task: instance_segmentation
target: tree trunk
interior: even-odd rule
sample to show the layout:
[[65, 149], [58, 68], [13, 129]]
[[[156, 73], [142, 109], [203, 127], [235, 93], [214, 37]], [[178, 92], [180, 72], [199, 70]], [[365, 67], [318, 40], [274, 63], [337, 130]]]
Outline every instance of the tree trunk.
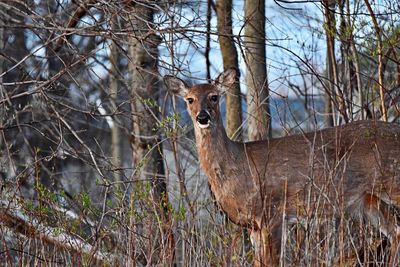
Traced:
[[232, 26], [232, 0], [219, 0], [216, 5], [217, 11], [217, 27], [219, 38], [219, 42], [223, 60], [224, 70], [231, 68], [235, 68], [238, 70], [237, 81], [235, 84], [226, 95], [226, 115], [227, 124], [226, 131], [229, 138], [236, 140], [241, 140], [241, 133], [240, 129], [242, 122], [242, 109], [241, 104], [239, 76], [240, 73], [238, 63], [238, 55], [233, 37]]
[[385, 98], [386, 90], [384, 86], [384, 73], [383, 68], [384, 70], [383, 61], [383, 50], [382, 31], [377, 20], [374, 12], [368, 0], [364, 0], [366, 6], [371, 17], [371, 19], [373, 23], [376, 36], [377, 40], [378, 65], [378, 84], [381, 106], [381, 116], [384, 121], [388, 121], [387, 109], [385, 103]]
[[246, 0], [245, 5], [245, 36], [244, 40], [246, 63], [247, 68], [246, 77], [247, 88], [248, 126], [248, 140], [259, 140], [269, 138], [271, 130], [271, 121], [269, 109], [269, 92], [266, 69], [266, 54], [265, 31], [265, 4], [264, 0]]
[[[117, 112], [118, 100], [118, 52], [116, 43], [111, 39], [110, 50], [110, 61], [111, 65], [110, 70], [109, 83], [110, 97], [112, 113], [114, 113], [113, 118], [113, 123], [111, 127], [111, 145], [112, 165], [115, 170], [113, 171], [114, 181], [118, 182], [121, 181], [122, 176], [119, 168], [121, 168], [121, 137], [121, 133], [115, 113]], [[114, 20], [112, 23], [114, 29], [116, 29], [116, 23]]]
[[[156, 124], [159, 114], [157, 103], [159, 87], [157, 66], [158, 48], [160, 39], [149, 26], [153, 19], [153, 9], [148, 5], [141, 5], [132, 3], [128, 19], [133, 30], [130, 34], [128, 55], [129, 59], [128, 68], [130, 76], [131, 96], [131, 110], [134, 115], [132, 127], [132, 144], [134, 169], [133, 178], [136, 182], [131, 197], [131, 216], [128, 248], [129, 258], [126, 266], [135, 266], [137, 259], [144, 265], [150, 266], [161, 265], [171, 265], [173, 260], [172, 250], [173, 246], [172, 232], [170, 226], [170, 220], [167, 209], [168, 205], [168, 199], [163, 161], [158, 134], [155, 130]], [[143, 216], [134, 216], [139, 213]]]
[[324, 7], [326, 39], [327, 45], [327, 61], [326, 66], [328, 78], [326, 89], [325, 100], [325, 111], [326, 115], [325, 120], [325, 126], [330, 127], [334, 126], [335, 122], [334, 110], [335, 92], [335, 88], [338, 84], [337, 67], [335, 57], [335, 31], [336, 33], [335, 24], [335, 16], [334, 12], [335, 10], [336, 2], [331, 0], [324, 0], [323, 5]]
[[[8, 167], [4, 167], [4, 169], [0, 171], [0, 176], [4, 175], [4, 178], [8, 178], [12, 172], [8, 170], [11, 169], [15, 169], [14, 165], [12, 161], [9, 161]], [[0, 128], [3, 128], [4, 126], [6, 111], [5, 107], [6, 107], [5, 103], [1, 103], [3, 104], [0, 104]], [[4, 137], [3, 135], [0, 139], [0, 151], [3, 151], [2, 155], [0, 155], [0, 158], [1, 162], [6, 162], [8, 161], [3, 161], [3, 157], [6, 157], [8, 150], [3, 146], [6, 145], [4, 141]], [[5, 36], [4, 35], [4, 28], [0, 26], [0, 51], [4, 51], [5, 46], [4, 43]], [[6, 94], [7, 96], [3, 83], [3, 78], [4, 77], [0, 76], [0, 99], [6, 99]], [[4, 59], [3, 56], [0, 56], [0, 74], [3, 74]], [[5, 25], [5, 21], [1, 15], [0, 17], [0, 23], [1, 25]], [[0, 199], [2, 199], [3, 195], [2, 197], [1, 196]], [[4, 172], [6, 173], [1, 173]]]
[[353, 30], [351, 26], [349, 0], [342, 0], [338, 2], [339, 6], [340, 18], [340, 30], [339, 37], [341, 42], [341, 46], [342, 60], [344, 67], [342, 67], [342, 84], [344, 96], [346, 97], [347, 115], [349, 120], [354, 120], [354, 114], [358, 113], [358, 108], [354, 100], [357, 96], [360, 91], [358, 87], [360, 79], [358, 79], [359, 75], [356, 71], [357, 57], [353, 57], [354, 54], [352, 50], [353, 36]]
[[[0, 99], [4, 99], [6, 98], [5, 89], [3, 85], [3, 78], [4, 77], [0, 76]], [[5, 114], [5, 104], [0, 104], [0, 127], [3, 127], [3, 122]], [[4, 31], [3, 27], [0, 27], [0, 51], [4, 51]], [[0, 72], [2, 75], [3, 71], [3, 68], [4, 60], [2, 55], [0, 58]], [[0, 24], [2, 25], [6, 24], [5, 23], [2, 16], [0, 16]], [[0, 138], [0, 147], [1, 151], [4, 151], [2, 146], [3, 138]]]
[[[246, 0], [244, 9], [245, 17], [245, 23], [244, 28], [245, 32], [244, 43], [246, 67], [247, 101], [247, 111], [248, 137], [249, 141], [262, 140], [269, 138], [272, 132], [271, 125], [271, 120], [269, 106], [269, 92], [266, 69], [265, 14], [265, 4], [264, 0]], [[254, 266], [264, 266], [268, 261], [269, 249], [263, 249], [261, 251], [256, 248], [254, 260]], [[264, 240], [263, 248], [269, 247], [270, 240]]]

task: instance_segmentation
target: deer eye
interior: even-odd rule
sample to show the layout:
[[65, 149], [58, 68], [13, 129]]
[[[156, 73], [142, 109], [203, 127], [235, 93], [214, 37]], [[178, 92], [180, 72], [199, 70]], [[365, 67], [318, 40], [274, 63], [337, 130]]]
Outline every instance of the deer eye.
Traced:
[[210, 97], [211, 101], [216, 102], [218, 101], [218, 95], [213, 95]]
[[192, 104], [194, 100], [193, 98], [188, 98], [186, 99], [189, 104]]

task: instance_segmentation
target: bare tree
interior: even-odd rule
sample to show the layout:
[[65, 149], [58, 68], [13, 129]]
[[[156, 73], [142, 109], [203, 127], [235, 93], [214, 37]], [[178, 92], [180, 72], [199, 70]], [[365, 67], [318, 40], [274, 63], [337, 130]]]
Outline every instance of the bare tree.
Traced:
[[[158, 107], [159, 86], [157, 66], [158, 58], [158, 47], [161, 40], [148, 25], [153, 21], [154, 7], [146, 3], [134, 3], [129, 9], [129, 22], [132, 34], [129, 40], [129, 56], [128, 70], [130, 77], [131, 99], [131, 107], [132, 113], [139, 114], [132, 119], [132, 144], [134, 171], [132, 180], [139, 180], [138, 188], [133, 190], [147, 190], [146, 184], [150, 185], [148, 192], [153, 203], [144, 202], [142, 206], [148, 217], [139, 222], [132, 215], [130, 220], [129, 243], [129, 257], [128, 266], [134, 266], [136, 259], [136, 255], [144, 256], [140, 260], [142, 264], [151, 265], [161, 264], [166, 259], [171, 264], [173, 260], [172, 250], [173, 246], [172, 232], [168, 210], [168, 194], [166, 185], [161, 143], [156, 127], [160, 118]], [[132, 211], [138, 208], [134, 194], [132, 194], [130, 207]], [[143, 230], [140, 248], [136, 248], [138, 239], [137, 232]], [[138, 223], [142, 224], [142, 230], [137, 227]]]
[[[335, 48], [336, 22], [334, 10], [335, 10], [336, 4], [334, 1], [326, 1], [323, 3], [325, 10], [326, 31], [327, 45], [327, 60], [328, 82], [328, 86], [329, 90], [328, 94], [330, 99], [334, 103], [334, 107], [338, 107], [338, 110], [345, 122], [348, 122], [349, 120], [347, 112], [345, 97], [343, 88], [344, 87], [340, 86], [339, 79], [337, 64], [335, 57]], [[328, 107], [333, 103], [329, 103]], [[335, 125], [338, 125], [336, 121]]]
[[[122, 181], [121, 172], [117, 169], [121, 167], [121, 143], [122, 131], [120, 130], [119, 123], [116, 116], [118, 109], [117, 107], [119, 102], [118, 83], [119, 79], [118, 58], [118, 54], [119, 56], [117, 45], [114, 40], [110, 40], [110, 65], [111, 63], [110, 72], [109, 84], [110, 92], [110, 97], [112, 109], [112, 112], [114, 112], [113, 123], [111, 127], [111, 142], [112, 158], [112, 162], [115, 167], [116, 171], [114, 171], [114, 180], [118, 182]], [[111, 27], [116, 30], [117, 19], [113, 18], [111, 22]]]
[[[235, 46], [235, 42], [232, 30], [232, 0], [223, 0], [217, 2], [216, 6], [217, 10], [217, 27], [222, 57], [225, 71], [226, 69], [233, 68], [237, 69], [239, 73], [238, 54]], [[240, 92], [240, 82], [239, 84], [240, 75], [237, 75], [237, 81], [231, 89], [226, 93], [226, 112], [227, 116], [226, 120], [228, 136], [233, 139], [241, 139], [242, 111]]]
[[244, 45], [246, 60], [247, 108], [248, 117], [247, 121], [248, 125], [249, 140], [261, 140], [270, 137], [271, 127], [269, 104], [269, 93], [267, 76], [266, 61], [265, 11], [265, 4], [264, 0], [249, 0], [245, 2], [245, 23], [244, 28], [245, 30]]
[[325, 124], [328, 126], [333, 126], [335, 121], [333, 111], [333, 104], [335, 92], [335, 87], [338, 83], [338, 79], [337, 68], [335, 57], [335, 14], [334, 12], [336, 4], [336, 1], [325, 0], [323, 3], [324, 8], [325, 24], [327, 51], [327, 59], [326, 63], [327, 75], [327, 90], [325, 98], [325, 112], [326, 110]]

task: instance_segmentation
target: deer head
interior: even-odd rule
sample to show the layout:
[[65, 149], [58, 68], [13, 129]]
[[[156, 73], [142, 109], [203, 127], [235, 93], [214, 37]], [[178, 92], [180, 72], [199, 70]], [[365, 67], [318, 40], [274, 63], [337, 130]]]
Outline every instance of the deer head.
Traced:
[[190, 114], [196, 129], [201, 130], [209, 130], [215, 128], [218, 124], [222, 124], [219, 106], [220, 97], [233, 85], [236, 80], [236, 69], [229, 69], [222, 73], [210, 84], [201, 84], [189, 86], [182, 80], [173, 76], [168, 75], [164, 76], [164, 81], [169, 91], [173, 94], [178, 95], [185, 99]]

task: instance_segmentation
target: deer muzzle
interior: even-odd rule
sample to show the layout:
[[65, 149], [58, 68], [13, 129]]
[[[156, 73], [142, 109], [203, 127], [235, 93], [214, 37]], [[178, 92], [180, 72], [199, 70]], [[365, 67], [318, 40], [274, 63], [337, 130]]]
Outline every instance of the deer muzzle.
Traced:
[[209, 113], [205, 110], [201, 110], [196, 117], [197, 125], [201, 128], [208, 128], [210, 125], [210, 118], [211, 118]]

